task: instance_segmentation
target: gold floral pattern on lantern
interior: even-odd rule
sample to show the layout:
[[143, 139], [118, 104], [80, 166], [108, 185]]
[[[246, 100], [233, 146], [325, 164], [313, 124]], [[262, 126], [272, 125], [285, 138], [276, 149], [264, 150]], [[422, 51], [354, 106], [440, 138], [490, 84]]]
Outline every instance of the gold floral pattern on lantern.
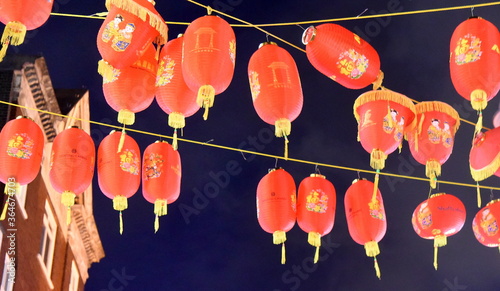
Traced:
[[172, 80], [174, 76], [174, 69], [176, 64], [174, 60], [169, 57], [167, 57], [166, 61], [162, 59], [159, 65], [157, 78], [156, 81], [156, 86], [158, 87], [165, 86], [165, 85], [170, 83]]
[[31, 157], [34, 144], [34, 142], [25, 132], [20, 134], [15, 134], [8, 142], [7, 149], [7, 153], [9, 156], [21, 159], [28, 159]]
[[139, 173], [139, 168], [140, 162], [138, 157], [134, 150], [125, 149], [122, 152], [119, 156], [120, 158], [120, 168], [124, 171], [134, 175], [138, 175]]
[[367, 57], [357, 52], [353, 49], [350, 49], [340, 54], [337, 63], [337, 68], [339, 69], [340, 73], [345, 75], [352, 79], [358, 79], [367, 71], [369, 61]]
[[259, 74], [255, 71], [251, 71], [250, 74], [250, 78], [249, 78], [252, 97], [253, 101], [255, 101], [258, 97], [260, 93], [261, 89], [261, 87], [259, 79]]
[[162, 173], [162, 169], [164, 161], [162, 155], [153, 153], [152, 153], [144, 160], [145, 164], [144, 168], [145, 174], [145, 179], [148, 180], [160, 177]]
[[233, 66], [235, 66], [236, 54], [236, 42], [235, 40], [231, 40], [229, 43], [229, 55], [231, 60], [233, 64]]
[[316, 189], [311, 191], [309, 195], [306, 198], [306, 209], [309, 211], [319, 213], [325, 213], [328, 207], [327, 205], [328, 203], [328, 195], [325, 194], [323, 190], [319, 189]]
[[473, 62], [479, 60], [482, 54], [481, 47], [481, 40], [477, 37], [471, 34], [468, 34], [458, 40], [455, 50], [455, 62], [457, 65], [461, 65]]

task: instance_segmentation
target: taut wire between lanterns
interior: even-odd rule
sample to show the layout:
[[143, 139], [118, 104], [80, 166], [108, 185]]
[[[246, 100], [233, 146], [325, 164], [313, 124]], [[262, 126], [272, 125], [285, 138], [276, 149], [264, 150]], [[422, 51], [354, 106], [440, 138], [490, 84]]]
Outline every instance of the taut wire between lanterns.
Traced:
[[[285, 160], [283, 156], [274, 155], [253, 151], [237, 148], [210, 143], [181, 138], [177, 138], [180, 141], [205, 146], [242, 153], [271, 158]], [[123, 127], [75, 117], [49, 111], [29, 107], [0, 100], [0, 104], [5, 104], [29, 110], [33, 110], [42, 113], [50, 114], [59, 117], [72, 119], [83, 122], [87, 122], [91, 124], [104, 126], [119, 130]], [[293, 158], [288, 157], [287, 161], [337, 169], [356, 172], [360, 173], [377, 174], [376, 171], [355, 168], [317, 162]], [[429, 182], [428, 178], [423, 178], [419, 177], [395, 174], [387, 172], [380, 172], [379, 175], [406, 179]], [[174, 137], [146, 131], [128, 128], [128, 131], [160, 138], [171, 139]], [[438, 183], [459, 186], [477, 188], [478, 184], [471, 184], [449, 181], [440, 180]], [[500, 191], [500, 187], [479, 185], [479, 188], [485, 189], [496, 190]]]

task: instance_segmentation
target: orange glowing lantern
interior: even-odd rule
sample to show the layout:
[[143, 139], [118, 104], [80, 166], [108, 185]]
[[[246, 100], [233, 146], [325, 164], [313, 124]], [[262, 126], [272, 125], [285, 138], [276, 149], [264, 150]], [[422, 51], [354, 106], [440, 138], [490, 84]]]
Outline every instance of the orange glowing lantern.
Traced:
[[95, 145], [91, 138], [84, 130], [74, 127], [65, 130], [58, 134], [53, 142], [51, 160], [51, 168], [49, 174], [51, 183], [55, 190], [62, 194], [61, 199], [62, 204], [67, 207], [67, 225], [71, 220], [71, 208], [74, 204], [76, 195], [80, 194], [86, 190], [92, 181], [94, 172], [95, 158]]
[[455, 134], [460, 124], [460, 117], [457, 111], [447, 104], [439, 101], [433, 101], [429, 102], [422, 102], [415, 105], [417, 116], [417, 127], [407, 135], [410, 149], [412, 156], [420, 163], [426, 166], [426, 175], [430, 180], [431, 187], [436, 188], [437, 177], [441, 175], [441, 166], [447, 161], [453, 150], [454, 140]]
[[288, 157], [287, 143], [291, 130], [291, 122], [296, 119], [302, 110], [303, 100], [303, 96], [300, 78], [295, 62], [292, 57], [285, 49], [281, 48], [274, 43], [270, 42], [261, 44], [259, 49], [254, 53], [250, 59], [248, 67], [248, 74], [254, 107], [260, 118], [267, 123], [275, 126], [275, 136], [285, 138], [285, 158]]
[[186, 29], [184, 36], [182, 71], [186, 84], [192, 91], [197, 92], [197, 102], [199, 106], [205, 108], [204, 119], [208, 118], [208, 109], [213, 106], [215, 95], [219, 94], [225, 91], [231, 82], [234, 72], [236, 53], [236, 41], [234, 32], [229, 23], [217, 16], [207, 15], [194, 20]]
[[[469, 156], [470, 171], [473, 178], [477, 183], [485, 179], [494, 175], [500, 177], [500, 127], [499, 127], [483, 132], [476, 133]], [[478, 208], [481, 204], [481, 197], [478, 183], [477, 191], [478, 201]]]
[[180, 194], [181, 174], [181, 162], [179, 153], [171, 145], [166, 142], [157, 141], [146, 148], [143, 155], [142, 188], [142, 192], [145, 199], [149, 202], [154, 204], [155, 222], [155, 233], [159, 228], [159, 216], [167, 215], [167, 205], [177, 200]]
[[380, 279], [380, 271], [376, 256], [381, 253], [378, 244], [385, 235], [387, 227], [386, 215], [382, 198], [380, 191], [377, 189], [376, 199], [372, 200], [372, 192], [375, 186], [371, 181], [364, 180], [355, 180], [346, 192], [344, 200], [349, 233], [353, 240], [357, 243], [364, 246], [367, 257], [374, 257], [374, 265], [377, 277]]
[[292, 176], [282, 168], [271, 169], [267, 175], [262, 178], [257, 187], [257, 217], [260, 225], [264, 231], [273, 234], [273, 240], [274, 244], [282, 244], [282, 256], [281, 263], [284, 264], [286, 260], [285, 255], [285, 250], [286, 232], [293, 228], [296, 220], [296, 186]]
[[434, 239], [434, 266], [437, 271], [438, 266], [437, 262], [438, 248], [447, 245], [447, 237], [451, 236], [459, 232], [465, 223], [466, 213], [464, 204], [456, 197], [452, 195], [443, 193], [430, 195], [430, 198], [419, 204], [413, 213], [412, 218], [412, 224], [415, 231], [419, 236], [425, 239]]
[[328, 234], [332, 229], [334, 224], [336, 208], [336, 192], [333, 184], [322, 175], [318, 174], [311, 174], [310, 177], [305, 178], [299, 185], [297, 205], [297, 222], [300, 228], [308, 234], [308, 243], [316, 247], [316, 251], [314, 261], [316, 263], [319, 257], [319, 249], [321, 245], [321, 237]]
[[185, 125], [185, 117], [193, 116], [200, 108], [196, 101], [197, 95], [186, 84], [182, 72], [182, 55], [183, 37], [181, 34], [179, 37], [168, 42], [162, 49], [160, 55], [160, 62], [156, 79], [156, 101], [163, 111], [168, 114], [168, 122], [169, 126], [174, 128], [174, 137], [172, 145], [177, 150], [177, 129], [182, 129]]
[[139, 187], [141, 179], [140, 173], [141, 169], [140, 151], [138, 145], [134, 139], [128, 135], [124, 135], [124, 142], [121, 151], [117, 152], [117, 148], [121, 138], [121, 133], [113, 131], [103, 139], [99, 146], [97, 155], [98, 161], [97, 169], [98, 171], [98, 180], [99, 186], [104, 195], [113, 200], [113, 206], [115, 210], [119, 211], [120, 229], [120, 235], [123, 231], [122, 211], [128, 208], [128, 199], [136, 193]]
[[500, 252], [500, 238], [499, 223], [498, 219], [500, 218], [500, 199], [497, 199], [490, 202], [483, 208], [477, 213], [473, 220], [472, 224], [472, 228], [475, 236], [478, 241], [485, 246], [490, 247], [499, 247]]
[[115, 69], [110, 79], [103, 75], [103, 90], [106, 101], [114, 110], [118, 112], [118, 121], [125, 125], [132, 125], [135, 121], [135, 113], [139, 112], [147, 108], [153, 101], [155, 94], [155, 81], [157, 69], [157, 61], [155, 58], [155, 51], [154, 46], [150, 44], [148, 51], [137, 61], [132, 66], [121, 69]]
[[33, 30], [43, 25], [49, 17], [53, 6], [53, 0], [47, 0], [43, 1], [35, 0], [10, 0], [6, 1], [0, 1], [0, 22], [6, 25], [1, 40], [2, 48], [0, 51], [0, 63], [6, 54], [7, 49], [9, 45], [18, 45], [23, 44], [27, 30]]
[[97, 46], [103, 60], [99, 62], [99, 71], [103, 76], [112, 74], [114, 69], [122, 69], [130, 66], [137, 61], [153, 42], [159, 45], [166, 43], [168, 29], [166, 23], [155, 9], [153, 0], [106, 0], [106, 6], [109, 12], [98, 33], [97, 42]]
[[415, 114], [415, 106], [409, 98], [396, 92], [383, 89], [385, 90], [374, 90], [364, 93], [357, 98], [354, 104], [354, 114], [358, 124], [358, 139], [363, 147], [370, 155], [370, 164], [372, 168], [376, 170], [372, 200], [375, 200], [376, 190], [378, 187], [379, 177], [379, 173], [385, 166], [385, 161], [388, 155], [397, 149], [402, 147], [402, 141], [405, 134], [414, 128]]
[[480, 131], [482, 127], [482, 111], [487, 107], [487, 102], [493, 98], [498, 92], [500, 88], [500, 76], [495, 72], [500, 65], [500, 35], [497, 27], [490, 22], [480, 17], [471, 17], [460, 24], [453, 33], [450, 43], [450, 71], [452, 83], [459, 94], [464, 98], [471, 101], [472, 107], [479, 112], [479, 119], [476, 126], [476, 133]]
[[318, 71], [347, 88], [354, 89], [360, 89], [374, 83], [374, 89], [378, 89], [382, 82], [383, 74], [380, 70], [380, 60], [377, 52], [370, 44], [352, 32], [339, 25], [330, 23], [327, 23], [316, 26], [318, 27], [310, 26], [305, 30], [302, 37], [302, 41], [306, 48], [307, 57], [310, 62]]
[[5, 193], [8, 197], [3, 210], [0, 220], [4, 220], [6, 213], [8, 204], [8, 199], [11, 199], [18, 192], [21, 185], [25, 185], [32, 182], [36, 177], [40, 169], [43, 154], [44, 142], [44, 136], [39, 126], [33, 121], [26, 117], [17, 117], [19, 118], [7, 122], [1, 131], [0, 136], [0, 181], [5, 184]]

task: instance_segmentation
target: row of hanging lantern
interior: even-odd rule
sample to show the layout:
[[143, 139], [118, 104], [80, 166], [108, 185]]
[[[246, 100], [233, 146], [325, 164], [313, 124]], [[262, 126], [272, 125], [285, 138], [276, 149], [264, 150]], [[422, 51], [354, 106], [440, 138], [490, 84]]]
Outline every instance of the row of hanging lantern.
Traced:
[[[158, 217], [167, 214], [167, 205], [177, 200], [180, 193], [181, 171], [181, 162], [179, 153], [167, 142], [157, 142], [150, 145], [145, 150], [142, 164], [139, 146], [133, 138], [125, 134], [122, 148], [118, 153], [116, 149], [122, 138], [120, 133], [113, 131], [103, 139], [98, 148], [97, 155], [97, 173], [99, 186], [104, 195], [113, 200], [114, 209], [120, 211], [120, 234], [123, 230], [122, 213], [128, 206], [127, 200], [138, 191], [141, 181], [143, 195], [146, 200], [154, 204], [155, 222], [155, 233], [159, 227]], [[71, 222], [71, 208], [74, 204], [76, 195], [83, 193], [89, 186], [93, 178], [96, 155], [94, 142], [86, 132], [76, 127], [72, 127], [60, 132], [54, 140], [50, 157], [50, 165], [49, 176], [52, 187], [61, 194], [61, 202], [67, 209], [67, 224]], [[3, 128], [0, 134], [0, 181], [5, 184], [5, 193], [10, 200], [19, 190], [19, 186], [31, 183], [36, 177], [40, 169], [44, 145], [44, 138], [40, 127], [33, 121], [26, 117], [20, 117], [8, 122]], [[8, 203], [7, 199], [0, 219], [5, 219]]]

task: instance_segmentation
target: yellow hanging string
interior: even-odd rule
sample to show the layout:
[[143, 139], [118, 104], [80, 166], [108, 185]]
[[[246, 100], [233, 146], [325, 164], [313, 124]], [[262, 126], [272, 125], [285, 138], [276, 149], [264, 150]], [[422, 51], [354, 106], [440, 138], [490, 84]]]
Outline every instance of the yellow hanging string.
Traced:
[[203, 119], [206, 120], [208, 119], [209, 109], [209, 105], [208, 107], [209, 101], [210, 100], [205, 100], [204, 103], [204, 107], [205, 111], [204, 109]]
[[481, 109], [478, 113], [479, 115], [478, 120], [475, 126], [474, 137], [480, 132], [481, 132], [481, 131], [483, 124], [483, 117]]
[[177, 132], [177, 128], [175, 128], [174, 131], [172, 145], [173, 149], [176, 150], [178, 149], [178, 141]]
[[282, 251], [281, 264], [285, 264], [286, 262], [286, 258], [285, 245], [283, 241], [282, 246]]
[[481, 208], [481, 203], [482, 205], [480, 190], [479, 184], [478, 181], [476, 185], [478, 186], [476, 187], [477, 193], [477, 198], [478, 208]]
[[167, 214], [167, 200], [163, 199], [156, 199], [154, 203], [155, 223], [154, 221], [155, 234], [159, 229], [159, 216], [162, 216]]
[[433, 264], [436, 271], [438, 268], [438, 248], [446, 245], [447, 243], [447, 238], [445, 235], [439, 234], [441, 235], [436, 235], [434, 239], [434, 262]]
[[381, 273], [377, 260], [376, 255], [374, 258], [374, 266], [376, 273], [376, 275], [380, 281], [381, 277]]
[[377, 195], [378, 191], [379, 177], [380, 169], [379, 171], [377, 168], [376, 173], [374, 180], [374, 184], [371, 201], [370, 204], [373, 205], [377, 203]]
[[123, 233], [123, 224], [122, 211], [119, 211], [119, 230], [121, 236]]
[[118, 195], [113, 198], [113, 208], [118, 211], [119, 211], [119, 218], [120, 234], [124, 233], [123, 232], [123, 226], [122, 211], [128, 208], [128, 202], [126, 197], [121, 195]]
[[2, 47], [0, 51], [0, 62], [3, 61], [4, 57], [6, 56], [7, 50], [9, 43], [9, 41], [4, 42], [6, 43], [2, 43]]
[[154, 224], [155, 234], [159, 229], [159, 218], [158, 214], [155, 214], [155, 219]]
[[287, 135], [283, 134], [284, 140], [285, 140], [284, 147], [284, 159], [287, 160], [288, 160], [288, 145], [289, 141], [287, 137]]
[[119, 142], [118, 146], [117, 153], [120, 153], [122, 151], [125, 139], [126, 132], [125, 131], [125, 125], [124, 123], [123, 127]]
[[285, 264], [286, 260], [285, 246], [284, 243], [286, 240], [286, 233], [283, 231], [275, 231], [273, 234], [273, 243], [276, 244], [282, 244], [282, 249], [281, 264]]

